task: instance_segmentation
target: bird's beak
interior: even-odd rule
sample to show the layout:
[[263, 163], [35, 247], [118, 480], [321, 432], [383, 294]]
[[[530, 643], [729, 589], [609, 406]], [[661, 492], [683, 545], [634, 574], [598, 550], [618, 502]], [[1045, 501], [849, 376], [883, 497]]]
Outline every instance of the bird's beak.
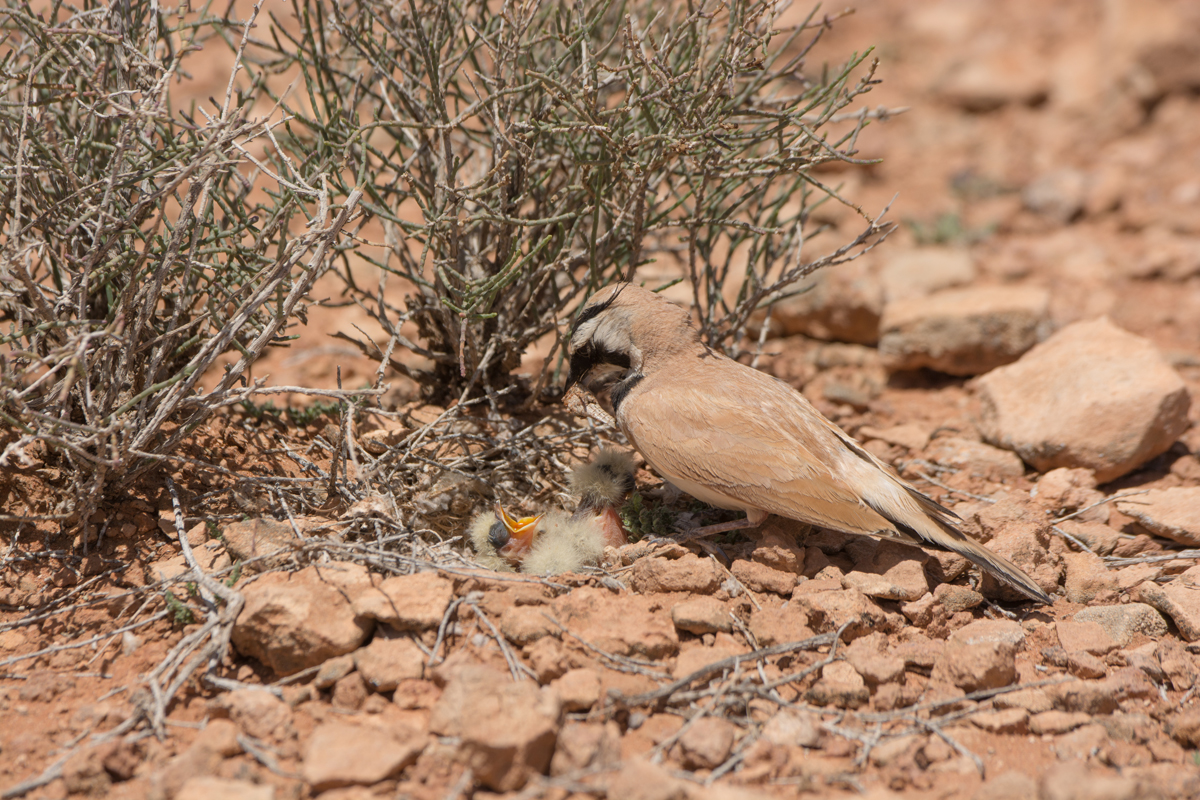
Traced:
[[499, 555], [511, 563], [518, 564], [532, 546], [542, 515], [520, 518], [515, 518], [509, 515], [497, 501], [495, 511], [497, 517], [503, 524], [508, 534], [508, 541], [502, 545], [496, 548]]

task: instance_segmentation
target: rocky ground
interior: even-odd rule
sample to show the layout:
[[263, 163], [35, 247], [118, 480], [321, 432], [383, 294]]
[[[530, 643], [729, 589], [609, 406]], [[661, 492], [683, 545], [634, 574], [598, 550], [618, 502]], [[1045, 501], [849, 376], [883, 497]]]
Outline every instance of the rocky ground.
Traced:
[[[1170, 798], [1200, 796], [1200, 423], [1200, 218], [1200, 8], [1182, 0], [904, 2], [875, 0], [830, 32], [826, 53], [877, 44], [884, 80], [871, 102], [910, 109], [863, 134], [863, 156], [884, 159], [874, 167], [822, 173], [870, 210], [889, 203], [902, 228], [870, 255], [829, 273], [773, 313], [762, 367], [789, 381], [878, 456], [963, 517], [967, 531], [1025, 568], [1057, 601], [1049, 608], [1023, 603], [959, 558], [773, 521], [759, 531], [688, 546], [637, 544], [610, 553], [601, 572], [542, 580], [475, 569], [448, 535], [484, 502], [467, 484], [419, 498], [433, 531], [393, 536], [405, 511], [373, 497], [350, 509], [290, 508], [282, 486], [328, 473], [337, 420], [228, 414], [197, 433], [183, 454], [220, 467], [184, 466], [176, 475], [179, 517], [166, 482], [143, 485], [96, 514], [88, 540], [59, 537], [52, 523], [3, 524], [9, 544], [0, 578], [0, 790], [4, 797], [323, 798], [609, 797], [615, 800], [760, 797]], [[310, 333], [271, 365], [275, 383], [329, 386], [339, 365], [348, 381], [375, 368], [326, 345], [349, 311], [316, 308]], [[0, 475], [4, 508], [54, 510], [60, 467], [43, 453]], [[366, 452], [382, 452], [442, 412], [398, 397], [396, 419], [367, 421], [355, 432]], [[660, 479], [641, 469], [638, 488], [653, 498]], [[830, 209], [826, 223], [852, 231], [855, 220]], [[221, 580], [186, 581], [192, 563]], [[205, 674], [226, 635], [233, 647]], [[564, 417], [548, 434], [582, 425]]]

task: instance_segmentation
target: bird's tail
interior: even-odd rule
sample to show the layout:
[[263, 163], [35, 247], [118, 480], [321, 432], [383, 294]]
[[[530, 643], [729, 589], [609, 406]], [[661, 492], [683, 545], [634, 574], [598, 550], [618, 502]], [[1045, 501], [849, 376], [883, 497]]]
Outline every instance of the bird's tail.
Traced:
[[922, 542], [960, 554], [999, 580], [1029, 598], [1045, 604], [1052, 604], [1053, 600], [1026, 572], [1006, 558], [990, 550], [969, 537], [958, 528], [960, 518], [951, 511], [912, 487], [904, 486], [908, 496], [916, 506], [915, 513], [897, 514], [894, 509], [883, 510], [876, 509], [905, 532], [914, 535]]

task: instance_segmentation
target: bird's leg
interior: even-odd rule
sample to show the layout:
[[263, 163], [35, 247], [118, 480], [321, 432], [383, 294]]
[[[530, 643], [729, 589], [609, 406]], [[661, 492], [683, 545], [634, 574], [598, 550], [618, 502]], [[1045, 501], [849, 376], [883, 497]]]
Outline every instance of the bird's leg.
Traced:
[[674, 537], [674, 541], [680, 543], [707, 537], [734, 530], [751, 529], [761, 526], [769, 515], [761, 511], [750, 511], [743, 519], [724, 522], [692, 529]]

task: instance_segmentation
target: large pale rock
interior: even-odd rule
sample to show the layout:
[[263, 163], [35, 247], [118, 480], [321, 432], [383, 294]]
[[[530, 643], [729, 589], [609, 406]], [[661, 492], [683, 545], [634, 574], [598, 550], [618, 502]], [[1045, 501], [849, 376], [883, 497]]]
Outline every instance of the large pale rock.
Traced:
[[976, 381], [981, 404], [980, 429], [987, 441], [1014, 451], [1040, 472], [1063, 466], [1091, 468], [1101, 484], [1125, 474], [1168, 449], [1188, 426], [1189, 392], [1180, 377], [1150, 342], [1120, 329], [1106, 319], [1071, 324], [1028, 352], [1018, 362], [993, 370]]
[[[1185, 579], [1185, 573], [1170, 583], [1161, 586], [1153, 581], [1147, 581], [1134, 588], [1131, 595], [1134, 599], [1151, 606], [1172, 620], [1176, 625], [1182, 638], [1188, 642], [1200, 641], [1200, 588]], [[1194, 567], [1187, 572], [1200, 572], [1200, 568]]]
[[820, 339], [874, 345], [878, 339], [879, 318], [883, 307], [883, 294], [880, 282], [865, 258], [830, 269], [821, 270], [795, 287], [803, 292], [775, 304], [772, 313], [773, 324], [781, 335], [803, 334]]
[[976, 266], [968, 250], [942, 247], [922, 247], [889, 253], [879, 273], [886, 303], [924, 297], [941, 290], [967, 285], [975, 280], [977, 273]]
[[336, 720], [322, 724], [314, 730], [309, 740], [302, 769], [304, 777], [316, 792], [343, 786], [374, 784], [393, 776], [414, 763], [427, 744], [428, 739], [424, 733], [400, 726], [365, 725]]
[[1129, 644], [1137, 634], [1157, 639], [1167, 633], [1168, 627], [1162, 615], [1154, 608], [1144, 603], [1130, 603], [1121, 605], [1099, 606], [1083, 609], [1075, 615], [1074, 620], [1078, 622], [1093, 622], [1099, 625], [1117, 645], [1123, 647]]
[[881, 320], [879, 349], [885, 367], [891, 370], [905, 370], [926, 367], [953, 375], [975, 375], [1014, 361], [1049, 333], [1049, 295], [1045, 290], [1029, 287], [986, 287], [945, 290], [932, 295], [887, 303]]
[[403, 680], [423, 678], [426, 656], [412, 640], [407, 638], [385, 638], [377, 635], [370, 644], [360, 649], [353, 654], [355, 666], [365, 682], [375, 691], [384, 692], [395, 690]]
[[354, 600], [354, 611], [361, 616], [371, 618], [400, 630], [421, 630], [435, 628], [439, 626], [453, 597], [453, 583], [433, 572], [422, 572], [413, 574], [387, 578], [377, 587], [373, 587], [363, 592]]
[[541, 689], [530, 681], [513, 682], [508, 675], [486, 667], [468, 666], [455, 670], [450, 676], [444, 691], [431, 711], [429, 730], [436, 735], [459, 738], [461, 758], [484, 786], [499, 792], [508, 792], [522, 788], [534, 773], [546, 774], [550, 766], [563, 711], [557, 694], [552, 688]]
[[957, 63], [948, 71], [938, 87], [937, 92], [943, 100], [968, 111], [977, 112], [989, 111], [1011, 104], [1032, 104], [1046, 97], [1049, 90], [1049, 81], [1045, 71], [1034, 59], [1008, 48], [998, 48], [987, 54], [974, 53], [963, 63]]
[[970, 475], [1000, 482], [1006, 479], [1018, 478], [1024, 475], [1025, 467], [1020, 458], [1012, 452], [979, 442], [957, 437], [940, 437], [932, 442], [925, 450], [925, 458], [938, 464], [968, 471]]
[[1118, 501], [1114, 504], [1120, 512], [1134, 518], [1143, 526], [1156, 535], [1193, 547], [1200, 546], [1200, 487], [1175, 487], [1151, 490], [1145, 494]]
[[270, 573], [252, 583], [243, 590], [245, 605], [233, 628], [232, 641], [240, 653], [257, 659], [279, 674], [286, 675], [320, 664], [331, 658], [352, 652], [364, 642], [374, 628], [374, 621], [356, 614], [349, 599], [370, 587], [370, 577], [360, 565], [335, 563], [316, 567], [309, 567], [294, 573]]

